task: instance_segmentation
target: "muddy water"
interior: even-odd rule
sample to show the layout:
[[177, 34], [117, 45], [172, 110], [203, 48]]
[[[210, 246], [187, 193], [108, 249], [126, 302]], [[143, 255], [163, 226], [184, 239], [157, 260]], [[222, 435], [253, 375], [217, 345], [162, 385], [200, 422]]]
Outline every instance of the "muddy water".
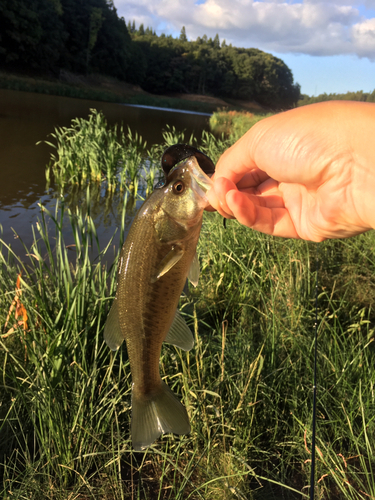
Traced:
[[[57, 194], [52, 189], [46, 190], [45, 171], [52, 149], [43, 143], [36, 146], [37, 141], [46, 140], [55, 127], [70, 125], [71, 120], [76, 117], [87, 118], [92, 107], [102, 111], [110, 125], [122, 123], [140, 134], [149, 146], [162, 141], [162, 132], [166, 125], [173, 126], [178, 130], [186, 130], [186, 138], [193, 132], [200, 136], [202, 130], [208, 130], [208, 115], [187, 113], [162, 109], [154, 109], [47, 95], [0, 89], [0, 223], [2, 231], [1, 237], [7, 244], [11, 244], [16, 254], [23, 253], [23, 246], [15, 234], [19, 235], [27, 246], [31, 244], [32, 236], [31, 227], [40, 216], [39, 201], [50, 210], [54, 211]], [[119, 222], [119, 212], [103, 200], [95, 208], [94, 213], [101, 244], [106, 244]]]

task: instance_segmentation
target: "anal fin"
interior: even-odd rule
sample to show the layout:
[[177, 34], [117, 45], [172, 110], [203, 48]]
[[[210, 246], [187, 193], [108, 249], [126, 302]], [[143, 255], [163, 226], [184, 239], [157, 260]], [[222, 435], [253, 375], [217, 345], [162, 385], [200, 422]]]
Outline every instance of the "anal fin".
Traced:
[[107, 318], [104, 329], [104, 338], [107, 344], [112, 351], [116, 351], [120, 346], [124, 340], [124, 338], [121, 332], [119, 317], [118, 303], [117, 298], [115, 298]]

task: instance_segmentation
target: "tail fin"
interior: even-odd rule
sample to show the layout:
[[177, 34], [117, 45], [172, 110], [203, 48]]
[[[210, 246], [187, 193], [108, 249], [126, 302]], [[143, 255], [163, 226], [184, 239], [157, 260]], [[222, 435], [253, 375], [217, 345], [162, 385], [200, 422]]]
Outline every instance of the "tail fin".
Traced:
[[159, 390], [148, 396], [137, 397], [133, 387], [132, 400], [132, 412], [131, 431], [133, 448], [137, 451], [141, 451], [149, 446], [163, 433], [190, 434], [190, 424], [186, 410], [166, 384], [162, 382]]

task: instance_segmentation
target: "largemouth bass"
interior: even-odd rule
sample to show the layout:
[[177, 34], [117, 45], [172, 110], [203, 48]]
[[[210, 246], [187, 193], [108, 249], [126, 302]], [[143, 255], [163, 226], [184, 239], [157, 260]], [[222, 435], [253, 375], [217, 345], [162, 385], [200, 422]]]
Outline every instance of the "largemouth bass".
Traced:
[[199, 266], [196, 249], [202, 223], [203, 210], [208, 204], [205, 194], [213, 182], [201, 169], [195, 157], [191, 156], [170, 171], [163, 187], [155, 189], [142, 206], [134, 220], [120, 254], [116, 295], [105, 325], [104, 337], [111, 350], [117, 350], [125, 338], [130, 362], [132, 378], [132, 410], [131, 433], [134, 450], [142, 450], [149, 446], [163, 433], [188, 434], [191, 430], [186, 410], [166, 384], [162, 381], [159, 371], [159, 361], [163, 341], [189, 351], [195, 345], [192, 333], [177, 310], [179, 299], [187, 277], [196, 286], [199, 275]]

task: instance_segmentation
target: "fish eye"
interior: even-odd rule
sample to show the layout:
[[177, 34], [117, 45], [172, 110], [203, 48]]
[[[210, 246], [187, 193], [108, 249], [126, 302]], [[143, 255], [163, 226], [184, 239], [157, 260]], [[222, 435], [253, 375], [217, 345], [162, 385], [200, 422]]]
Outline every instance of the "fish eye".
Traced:
[[185, 190], [185, 186], [183, 182], [182, 181], [178, 181], [174, 183], [173, 188], [173, 192], [176, 194], [180, 194]]

